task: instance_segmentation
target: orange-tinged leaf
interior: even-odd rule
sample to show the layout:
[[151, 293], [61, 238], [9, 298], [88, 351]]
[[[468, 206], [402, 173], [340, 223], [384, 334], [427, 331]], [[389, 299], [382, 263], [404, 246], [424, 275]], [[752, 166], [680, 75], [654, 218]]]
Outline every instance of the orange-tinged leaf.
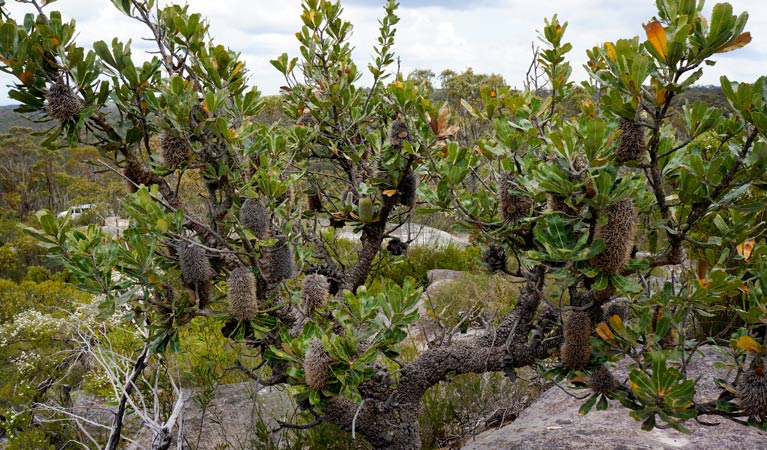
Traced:
[[667, 97], [667, 89], [663, 88], [663, 89], [658, 90], [655, 92], [656, 102], [657, 105], [663, 105], [666, 103]]
[[391, 197], [397, 193], [396, 189], [389, 189], [383, 191], [383, 194], [388, 197]]
[[751, 42], [752, 38], [750, 32], [745, 32], [740, 35], [728, 45], [717, 51], [717, 53], [722, 53], [732, 51], [745, 46], [746, 45]]
[[201, 105], [203, 109], [206, 114], [210, 114], [210, 110], [205, 100], [203, 100]]
[[743, 350], [756, 353], [763, 353], [765, 349], [762, 345], [755, 341], [756, 340], [749, 336], [742, 336], [737, 340], [736, 345], [737, 347]]
[[738, 254], [742, 256], [747, 262], [749, 259], [755, 245], [755, 239], [748, 239], [737, 246], [737, 250]]
[[34, 77], [34, 76], [33, 72], [29, 71], [24, 71], [24, 72], [20, 74], [19, 78], [21, 82], [25, 84], [29, 84], [33, 81]]
[[624, 328], [623, 327], [623, 323], [622, 319], [618, 314], [611, 316], [609, 319], [610, 324], [615, 331], [619, 331]]
[[660, 55], [665, 59], [667, 56], [667, 44], [665, 28], [657, 21], [649, 22], [645, 28], [648, 39], [651, 44]]
[[616, 51], [614, 45], [610, 42], [605, 42], [605, 46], [607, 53], [608, 57], [611, 61], [615, 61], [617, 60], [617, 56]]
[[638, 389], [638, 385], [632, 381], [629, 380], [629, 385], [632, 390], [636, 390]]
[[614, 336], [607, 324], [604, 322], [602, 322], [597, 326], [596, 330], [597, 334], [604, 340], [606, 341], [610, 341], [614, 339]]

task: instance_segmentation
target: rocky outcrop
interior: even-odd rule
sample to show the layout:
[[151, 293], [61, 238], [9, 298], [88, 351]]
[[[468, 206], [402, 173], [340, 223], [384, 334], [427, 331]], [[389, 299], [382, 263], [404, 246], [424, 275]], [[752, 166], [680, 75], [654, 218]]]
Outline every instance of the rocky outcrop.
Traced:
[[[519, 415], [516, 421], [502, 428], [484, 432], [465, 444], [462, 450], [587, 450], [669, 450], [673, 449], [694, 450], [767, 449], [767, 433], [715, 416], [708, 416], [701, 418], [707, 423], [716, 423], [716, 426], [706, 426], [693, 421], [686, 424], [692, 433], [686, 434], [669, 429], [655, 429], [649, 432], [642, 431], [638, 422], [629, 417], [628, 411], [614, 401], [606, 411], [593, 410], [585, 416], [579, 414], [578, 410], [585, 400], [579, 400], [555, 387], [550, 389]], [[733, 377], [726, 370], [714, 367], [714, 362], [724, 360], [712, 347], [703, 347], [703, 355], [696, 355], [688, 367], [688, 374], [691, 379], [700, 378], [697, 388], [696, 401], [714, 400], [720, 392], [713, 382], [714, 377], [729, 378]], [[590, 391], [575, 390], [569, 392], [581, 397]]]
[[[227, 448], [269, 448], [282, 438], [270, 432], [278, 426], [277, 420], [294, 420], [295, 405], [284, 389], [261, 387], [257, 384], [247, 382], [219, 386], [207, 402], [199, 401], [206, 397], [199, 392], [197, 402], [191, 397], [186, 403], [180, 423], [182, 427], [181, 448], [191, 450], [211, 450]], [[150, 432], [146, 428], [133, 444], [126, 446], [126, 450], [150, 449], [152, 437]], [[171, 431], [173, 439], [172, 449], [177, 447], [176, 441], [179, 435], [177, 428]]]

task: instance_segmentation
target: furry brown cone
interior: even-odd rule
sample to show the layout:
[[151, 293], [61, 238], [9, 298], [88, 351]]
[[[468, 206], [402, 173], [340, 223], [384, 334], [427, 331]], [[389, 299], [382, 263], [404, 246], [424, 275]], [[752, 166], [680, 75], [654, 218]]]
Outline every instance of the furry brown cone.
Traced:
[[629, 259], [634, 243], [638, 213], [631, 199], [625, 199], [605, 208], [604, 213], [609, 221], [597, 230], [596, 237], [604, 240], [605, 246], [604, 250], [590, 259], [591, 265], [607, 273], [612, 274], [618, 273]]
[[492, 272], [502, 271], [506, 268], [507, 260], [507, 255], [504, 248], [495, 244], [491, 244], [488, 248], [483, 251], [482, 256], [484, 262], [489, 271]]
[[418, 176], [411, 171], [409, 171], [405, 176], [400, 185], [399, 192], [399, 203], [404, 206], [411, 207], [415, 204], [417, 196]]
[[166, 133], [161, 136], [160, 143], [162, 149], [163, 163], [166, 167], [173, 169], [177, 169], [185, 165], [189, 159], [190, 151], [189, 145], [186, 139], [169, 133]]
[[289, 242], [283, 237], [278, 237], [278, 241], [275, 245], [263, 249], [263, 262], [262, 267], [264, 271], [264, 277], [270, 284], [277, 284], [283, 280], [291, 278], [294, 274], [294, 260], [293, 251]]
[[204, 308], [209, 299], [210, 287], [210, 283], [213, 276], [213, 271], [202, 247], [185, 242], [181, 242], [178, 246], [177, 250], [183, 283], [190, 289], [194, 291], [200, 308]]
[[330, 284], [328, 280], [325, 276], [318, 274], [310, 274], [305, 277], [302, 282], [302, 289], [301, 294], [304, 307], [307, 312], [312, 312], [317, 309], [325, 306], [327, 302], [329, 294]]
[[259, 200], [252, 198], [248, 198], [243, 203], [240, 210], [240, 222], [249, 229], [260, 239], [266, 239], [271, 223], [271, 216], [269, 211], [263, 206]]
[[303, 367], [305, 374], [306, 384], [311, 388], [317, 390], [323, 389], [326, 385], [330, 367], [330, 358], [327, 352], [322, 345], [321, 341], [315, 338], [312, 341], [304, 356]]
[[256, 280], [250, 268], [241, 266], [234, 269], [230, 274], [227, 280], [227, 296], [229, 303], [230, 309], [234, 318], [241, 320], [252, 318], [256, 316], [258, 312], [258, 303], [256, 285]]
[[152, 184], [151, 173], [143, 168], [140, 163], [134, 160], [128, 160], [126, 165], [123, 170], [123, 174], [129, 181], [126, 183], [130, 192], [133, 193], [137, 192], [138, 186], [142, 185], [149, 186]]
[[592, 391], [599, 394], [607, 394], [614, 391], [619, 386], [617, 381], [608, 369], [603, 366], [591, 374], [589, 380], [588, 384]]
[[308, 195], [307, 199], [307, 203], [308, 207], [311, 211], [319, 212], [323, 210], [323, 207], [321, 197], [317, 191]]
[[74, 119], [77, 114], [82, 110], [82, 102], [60, 76], [53, 85], [49, 88], [47, 96], [47, 102], [46, 110], [50, 117], [62, 121], [68, 121]]
[[738, 384], [737, 390], [740, 406], [744, 413], [756, 421], [761, 422], [767, 419], [767, 376], [763, 362], [760, 360], [752, 363], [750, 368], [744, 371]]
[[498, 191], [500, 211], [500, 215], [505, 222], [515, 222], [529, 214], [533, 204], [532, 199], [527, 196], [510, 192], [518, 188], [514, 175], [510, 173], [502, 175], [498, 185]]
[[410, 140], [410, 130], [406, 122], [402, 120], [398, 119], [393, 122], [390, 128], [389, 137], [392, 147], [399, 148], [402, 146], [404, 141]]
[[623, 163], [631, 161], [635, 161], [641, 159], [646, 151], [645, 134], [644, 128], [636, 122], [621, 118], [619, 128], [622, 132], [620, 136], [620, 140], [616, 152], [617, 160]]
[[571, 370], [576, 370], [581, 369], [587, 366], [590, 359], [591, 349], [589, 339], [591, 332], [591, 325], [589, 315], [586, 311], [573, 310], [569, 312], [565, 319], [563, 328], [564, 340], [561, 350], [561, 360], [564, 366]]

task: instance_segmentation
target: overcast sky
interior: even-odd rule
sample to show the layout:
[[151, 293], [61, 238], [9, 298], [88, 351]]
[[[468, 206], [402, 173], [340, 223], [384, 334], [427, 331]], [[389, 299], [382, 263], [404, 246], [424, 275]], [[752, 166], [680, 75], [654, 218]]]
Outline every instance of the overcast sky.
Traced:
[[[401, 0], [395, 51], [400, 56], [402, 72], [406, 74], [417, 68], [430, 69], [438, 74], [446, 68], [461, 72], [470, 67], [478, 73], [500, 73], [511, 86], [521, 86], [532, 55], [531, 45], [538, 42], [536, 31], [542, 29], [544, 19], [558, 12], [560, 20], [569, 22], [565, 38], [575, 46], [570, 56], [575, 81], [584, 79], [585, 50], [603, 42], [639, 35], [644, 39], [643, 25], [655, 14], [654, 0]], [[251, 81], [266, 95], [276, 94], [284, 81], [268, 61], [284, 52], [292, 56], [298, 55], [298, 46], [294, 35], [301, 27], [299, 0], [187, 0], [191, 10], [202, 14], [209, 19], [213, 40], [241, 53], [251, 72]], [[79, 33], [78, 42], [89, 49], [95, 40], [132, 39], [135, 59], [144, 59], [150, 46], [140, 38], [149, 35], [140, 25], [121, 15], [108, 0], [59, 0], [47, 8], [60, 10], [66, 19], [76, 19]], [[717, 84], [722, 73], [741, 81], [751, 81], [767, 73], [767, 0], [729, 0], [736, 12], [749, 11], [750, 19], [746, 29], [752, 33], [753, 41], [746, 48], [716, 56], [717, 65], [707, 68], [699, 84]], [[342, 0], [345, 18], [354, 24], [353, 43], [357, 65], [364, 69], [370, 60], [384, 0]], [[22, 13], [30, 11], [30, 6], [6, 0], [8, 7], [21, 21]], [[9, 104], [6, 87], [0, 93], [0, 104]], [[12, 82], [9, 77], [0, 74], [0, 85], [5, 86]], [[708, 16], [714, 3], [709, 1], [705, 9]]]

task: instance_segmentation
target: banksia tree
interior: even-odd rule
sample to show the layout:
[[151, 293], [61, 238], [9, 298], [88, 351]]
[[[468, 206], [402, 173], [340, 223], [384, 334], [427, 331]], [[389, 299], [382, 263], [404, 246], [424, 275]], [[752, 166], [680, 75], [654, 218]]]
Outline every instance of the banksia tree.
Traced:
[[232, 315], [235, 319], [242, 320], [252, 318], [256, 316], [258, 312], [258, 300], [255, 277], [251, 269], [247, 267], [241, 266], [232, 270], [227, 280], [227, 297]]
[[573, 310], [566, 315], [563, 328], [564, 342], [561, 348], [561, 360], [564, 366], [571, 370], [575, 370], [582, 369], [587, 366], [590, 360], [591, 352], [591, 348], [589, 340], [591, 333], [591, 326], [589, 314], [585, 311]]
[[636, 161], [641, 159], [647, 151], [645, 141], [645, 132], [643, 127], [639, 123], [622, 118], [619, 119], [619, 129], [621, 132], [619, 143], [616, 152], [617, 160], [623, 163], [631, 161]]
[[637, 225], [638, 213], [631, 199], [624, 199], [604, 209], [604, 214], [607, 218], [607, 223], [597, 230], [596, 237], [604, 240], [605, 247], [603, 251], [595, 256], [590, 261], [593, 266], [607, 273], [614, 274], [619, 273], [629, 259], [634, 243]]
[[71, 87], [65, 83], [62, 77], [58, 77], [54, 84], [49, 88], [47, 96], [47, 102], [46, 109], [49, 116], [57, 120], [64, 121], [69, 121], [75, 118], [77, 114], [81, 111], [83, 106], [81, 101], [78, 96], [74, 93]]
[[316, 273], [305, 276], [302, 282], [301, 296], [305, 310], [310, 313], [319, 308], [322, 308], [326, 305], [329, 295], [330, 284], [325, 276]]
[[[1, 4], [0, 68], [19, 80], [8, 96], [22, 102], [21, 110], [61, 122], [50, 130], [46, 144], [55, 150], [60, 143], [97, 145], [105, 163], [140, 187], [124, 201], [132, 225], [123, 237], [106, 239], [93, 229], [73, 231], [43, 212], [36, 235], [59, 257], [86, 291], [100, 294], [99, 311], [103, 317], [120, 310], [130, 283], [149, 295], [129, 300], [131, 324], [151, 324], [142, 338], [153, 355], [179, 349], [179, 336], [193, 318], [215, 323], [227, 309], [207, 302], [212, 283], [242, 266], [253, 266], [260, 313], [252, 320], [227, 326], [227, 338], [240, 339], [272, 373], [267, 384], [293, 384], [297, 401], [322, 420], [363, 435], [376, 450], [413, 450], [420, 447], [417, 406], [427, 389], [457, 374], [503, 371], [509, 374], [560, 353], [563, 365], [551, 373], [564, 380], [593, 361], [616, 358], [631, 348], [632, 395], [621, 399], [650, 427], [659, 419], [674, 427], [699, 414], [732, 415], [733, 408], [696, 404], [691, 380], [667, 362], [677, 358], [682, 345], [698, 345], [690, 335], [673, 343], [659, 337], [683, 329], [690, 311], [706, 311], [713, 304], [745, 321], [732, 335], [746, 337], [764, 322], [764, 274], [756, 262], [764, 260], [764, 209], [760, 198], [767, 161], [759, 155], [765, 145], [767, 82], [733, 83], [722, 77], [722, 91], [734, 112], [728, 115], [701, 102], [685, 106], [678, 100], [718, 53], [747, 45], [746, 15], [735, 16], [728, 4], [715, 5], [710, 19], [702, 16], [703, 1], [657, 0], [658, 14], [645, 25], [645, 37], [605, 43], [587, 51], [588, 81], [578, 86], [570, 80], [566, 24], [555, 17], [546, 21], [535, 63], [541, 79], [529, 80], [521, 91], [499, 82], [480, 83], [471, 72], [447, 80], [465, 82], [453, 102], [466, 112], [465, 123], [457, 123], [453, 109], [424, 97], [418, 84], [394, 74], [395, 0], [386, 1], [368, 84], [363, 90], [349, 41], [352, 25], [343, 20], [341, 4], [327, 0], [303, 0], [298, 59], [284, 54], [270, 62], [284, 77], [282, 108], [294, 123], [267, 127], [255, 122], [263, 104], [236, 52], [211, 42], [206, 20], [181, 6], [156, 7], [155, 2], [129, 0], [113, 3], [125, 14], [148, 26], [159, 54], [137, 64], [127, 43], [96, 41], [90, 51], [76, 45], [74, 25], [36, 3], [36, 19], [17, 22]], [[482, 254], [489, 269], [521, 289], [506, 309], [484, 304], [486, 329], [462, 342], [421, 349], [406, 362], [400, 355], [407, 328], [417, 320], [420, 288], [412, 279], [398, 283], [377, 279], [379, 264], [387, 264], [385, 239], [410, 218], [415, 172], [427, 180], [416, 187], [430, 209], [448, 213], [469, 236], [492, 245]], [[302, 315], [293, 300], [298, 294], [293, 244], [303, 273], [327, 275], [332, 314]], [[192, 203], [180, 187], [182, 159], [152, 146], [163, 130], [181, 130], [195, 150], [194, 163], [185, 166], [189, 178], [203, 181]], [[704, 255], [710, 267], [710, 280], [683, 276], [668, 290], [653, 282], [669, 265], [682, 268], [685, 254]], [[635, 319], [629, 324], [601, 323], [603, 305], [615, 298], [630, 298]], [[351, 258], [338, 252], [340, 234], [327, 225], [352, 225], [360, 236]], [[165, 290], [180, 264], [183, 284], [207, 311], [198, 311], [181, 290]], [[323, 207], [305, 208], [294, 192], [321, 191]], [[180, 239], [201, 243], [174, 253], [157, 244]], [[731, 251], [746, 239], [756, 239], [750, 257]], [[764, 353], [758, 343], [732, 343], [743, 351]], [[745, 404], [753, 395], [742, 392], [743, 415], [761, 413]], [[642, 227], [635, 260], [629, 262], [637, 227]], [[619, 118], [641, 117], [641, 128], [636, 128]], [[571, 204], [545, 208], [547, 198]], [[372, 281], [382, 288], [374, 296], [366, 288]], [[396, 372], [396, 384], [378, 371]], [[537, 314], [544, 302], [550, 312]]]
[[303, 359], [303, 369], [305, 374], [306, 384], [311, 388], [315, 390], [321, 390], [326, 387], [329, 375], [331, 358], [323, 346], [322, 342], [315, 337], [311, 342], [307, 350]]

